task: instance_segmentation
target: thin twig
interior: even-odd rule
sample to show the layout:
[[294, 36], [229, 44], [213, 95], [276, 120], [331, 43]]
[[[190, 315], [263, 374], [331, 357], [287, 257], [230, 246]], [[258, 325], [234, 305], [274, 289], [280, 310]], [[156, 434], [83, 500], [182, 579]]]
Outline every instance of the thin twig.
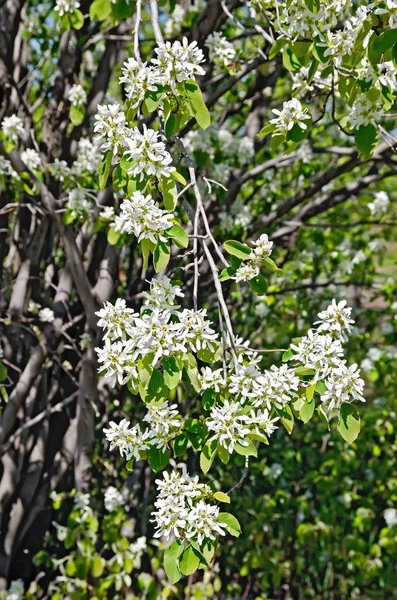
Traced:
[[248, 474], [249, 468], [249, 456], [245, 456], [245, 466], [242, 475], [240, 479], [227, 493], [229, 495], [241, 487]]
[[135, 23], [134, 30], [134, 53], [136, 61], [140, 64], [142, 63], [139, 47], [139, 28], [141, 20], [141, 0], [137, 0], [136, 5]]
[[159, 23], [158, 7], [157, 0], [150, 0], [151, 17], [153, 29], [157, 45], [164, 45], [164, 40]]

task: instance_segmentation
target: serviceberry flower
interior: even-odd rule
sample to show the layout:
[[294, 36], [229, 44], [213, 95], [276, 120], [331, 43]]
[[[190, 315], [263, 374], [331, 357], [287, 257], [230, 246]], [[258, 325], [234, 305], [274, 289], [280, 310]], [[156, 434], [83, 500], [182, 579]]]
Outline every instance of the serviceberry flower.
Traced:
[[266, 371], [257, 378], [256, 385], [257, 398], [254, 397], [253, 406], [261, 406], [265, 405], [269, 410], [274, 406], [281, 409], [289, 402], [296, 397], [300, 382], [299, 377], [295, 375], [295, 371], [286, 365], [279, 367], [273, 365]]
[[54, 313], [51, 309], [47, 308], [43, 308], [38, 312], [39, 320], [42, 322], [46, 322], [50, 323], [54, 321], [55, 317]]
[[192, 309], [184, 309], [178, 316], [182, 327], [181, 330], [181, 335], [192, 351], [198, 351], [207, 349], [213, 352], [216, 350], [216, 346], [218, 335], [211, 327], [211, 322], [206, 319], [207, 310], [203, 309], [196, 311]]
[[173, 283], [169, 278], [164, 275], [158, 275], [156, 278], [151, 280], [150, 285], [150, 291], [141, 293], [144, 298], [144, 306], [152, 310], [159, 309], [163, 312], [168, 312], [172, 314], [176, 313], [180, 307], [175, 302], [176, 298], [179, 297], [183, 298], [184, 296], [180, 286]]
[[361, 125], [375, 124], [381, 118], [383, 113], [377, 105], [369, 98], [367, 94], [360, 93], [352, 105], [349, 117], [349, 124], [352, 129], [358, 129]]
[[209, 367], [203, 367], [199, 379], [202, 390], [211, 389], [211, 388], [215, 390], [215, 392], [220, 393], [221, 389], [225, 387], [226, 383], [222, 369], [213, 370]]
[[269, 436], [278, 428], [274, 423], [278, 421], [279, 417], [271, 419], [269, 415], [269, 411], [266, 409], [256, 411], [252, 408], [249, 415], [243, 415], [243, 419], [246, 424], [251, 426], [255, 426], [258, 428], [263, 430], [267, 436]]
[[61, 17], [65, 15], [70, 13], [79, 8], [80, 4], [81, 3], [77, 0], [56, 0], [56, 5], [54, 9], [59, 15]]
[[121, 69], [123, 75], [119, 78], [119, 82], [125, 84], [126, 97], [132, 101], [131, 108], [136, 108], [144, 99], [147, 91], [157, 91], [157, 84], [161, 84], [161, 77], [158, 70], [151, 66], [147, 66], [147, 62], [140, 65], [134, 58], [129, 58], [123, 65]]
[[326, 310], [319, 313], [318, 316], [320, 320], [315, 322], [314, 325], [319, 324], [318, 333], [323, 331], [328, 332], [335, 338], [340, 339], [346, 342], [348, 338], [346, 334], [350, 333], [352, 324], [354, 324], [354, 320], [350, 318], [352, 308], [346, 306], [347, 302], [344, 299], [337, 304], [334, 298]]
[[117, 425], [113, 420], [109, 424], [109, 428], [103, 430], [107, 439], [110, 443], [110, 450], [118, 448], [121, 456], [124, 456], [128, 460], [134, 459], [139, 461], [140, 457], [140, 453], [148, 449], [148, 439], [150, 436], [150, 432], [146, 431], [142, 433], [139, 425], [136, 425], [130, 428], [130, 421], [123, 419]]
[[225, 535], [225, 530], [223, 529], [227, 526], [218, 520], [220, 510], [218, 506], [211, 505], [200, 499], [195, 506], [194, 505], [188, 515], [188, 529], [186, 535], [188, 539], [192, 538], [197, 539], [198, 543], [202, 544], [205, 538], [215, 540], [217, 535]]
[[244, 425], [244, 415], [241, 414], [241, 407], [239, 403], [225, 400], [224, 405], [211, 408], [210, 418], [207, 422], [208, 430], [215, 433], [208, 441], [217, 440], [219, 444], [225, 448], [230, 453], [232, 453], [236, 444], [243, 446], [249, 446], [246, 437], [251, 431]]
[[119, 104], [112, 104], [108, 105], [98, 105], [98, 111], [95, 117], [94, 132], [100, 134], [100, 141], [102, 141], [101, 150], [103, 151], [112, 150], [113, 156], [117, 155], [121, 147], [125, 147], [125, 141], [127, 134], [127, 128], [126, 117]]
[[134, 326], [134, 319], [139, 315], [132, 310], [134, 309], [127, 308], [125, 299], [118, 298], [114, 305], [107, 301], [105, 303], [103, 308], [95, 314], [99, 317], [98, 326], [106, 330], [104, 335], [104, 339], [110, 338], [110, 340], [114, 340], [120, 338], [125, 341], [126, 337], [126, 333]]
[[340, 409], [342, 403], [350, 403], [356, 400], [366, 402], [363, 396], [364, 382], [360, 376], [360, 371], [356, 363], [348, 367], [341, 362], [336, 368], [332, 369], [325, 382], [327, 390], [321, 397], [322, 404], [327, 412], [335, 411]]
[[104, 500], [105, 508], [108, 512], [112, 512], [116, 510], [120, 507], [123, 506], [124, 502], [122, 494], [113, 486], [109, 486], [105, 491]]
[[250, 262], [243, 262], [237, 270], [233, 278], [237, 282], [244, 282], [248, 281], [252, 279], [258, 275], [260, 270], [258, 265]]
[[86, 104], [87, 100], [87, 95], [82, 85], [80, 84], [75, 84], [71, 86], [71, 87], [68, 93], [68, 99], [71, 103], [72, 106], [80, 106]]
[[236, 51], [232, 43], [227, 40], [220, 32], [215, 31], [208, 36], [205, 45], [209, 51], [209, 59], [215, 64], [226, 67], [230, 65], [234, 60], [236, 55]]
[[375, 193], [373, 202], [368, 203], [368, 207], [370, 211], [372, 216], [379, 217], [387, 213], [390, 204], [390, 200], [388, 194], [383, 191]]
[[29, 148], [21, 152], [21, 158], [24, 163], [31, 171], [35, 171], [36, 170], [40, 167], [41, 163], [41, 159], [39, 153], [33, 149]]
[[299, 362], [302, 366], [315, 371], [314, 381], [326, 377], [329, 373], [331, 369], [341, 365], [341, 357], [343, 357], [343, 349], [340, 340], [334, 338], [328, 334], [323, 334], [309, 330], [308, 334], [304, 337], [296, 344], [291, 344], [291, 348], [297, 353], [290, 359]]
[[183, 36], [182, 45], [178, 40], [171, 44], [168, 40], [165, 44], [160, 45], [155, 50], [157, 57], [151, 61], [159, 70], [162, 85], [168, 85], [174, 94], [178, 95], [177, 83], [191, 79], [195, 79], [195, 75], [204, 75], [205, 71], [200, 65], [204, 60], [203, 52], [197, 47], [197, 42], [193, 42], [189, 44], [187, 38]]
[[148, 128], [144, 125], [142, 134], [137, 127], [128, 130], [128, 134], [124, 140], [124, 144], [127, 148], [124, 155], [133, 159], [128, 173], [134, 176], [138, 175], [141, 181], [145, 175], [152, 175], [159, 179], [162, 177], [169, 177], [172, 172], [175, 171], [175, 167], [171, 166], [172, 158], [166, 148], [164, 142], [159, 141], [160, 133]]
[[297, 124], [301, 129], [306, 130], [307, 128], [307, 122], [310, 118], [308, 114], [307, 109], [303, 109], [300, 101], [293, 97], [291, 100], [283, 103], [283, 107], [281, 111], [277, 109], [272, 109], [272, 112], [276, 114], [276, 118], [270, 120], [270, 123], [276, 125], [276, 131], [285, 135]]
[[114, 227], [116, 231], [129, 234], [133, 233], [137, 237], [139, 242], [146, 238], [155, 244], [159, 241], [165, 241], [164, 232], [172, 226], [174, 215], [165, 210], [160, 209], [153, 199], [151, 195], [144, 196], [140, 191], [135, 191], [129, 199], [125, 199], [121, 205], [121, 214], [115, 217]]
[[66, 204], [66, 208], [70, 211], [73, 217], [83, 219], [89, 216], [91, 212], [92, 208], [92, 203], [86, 196], [85, 192], [80, 188], [75, 188], [70, 190], [68, 194], [68, 200]]
[[14, 142], [18, 142], [18, 138], [22, 138], [24, 134], [23, 120], [19, 117], [15, 115], [13, 115], [4, 118], [2, 122], [2, 130], [6, 138], [7, 138]]

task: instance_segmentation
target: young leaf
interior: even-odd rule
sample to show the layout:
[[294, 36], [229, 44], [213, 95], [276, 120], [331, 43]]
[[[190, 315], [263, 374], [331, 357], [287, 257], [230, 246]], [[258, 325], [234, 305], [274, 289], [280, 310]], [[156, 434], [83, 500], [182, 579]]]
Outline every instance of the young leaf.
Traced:
[[259, 273], [258, 275], [248, 281], [249, 286], [255, 294], [261, 296], [265, 294], [267, 290], [267, 283], [263, 276]]
[[164, 382], [168, 389], [174, 389], [178, 384], [180, 380], [182, 375], [175, 357], [169, 356], [171, 357], [163, 357], [161, 361], [164, 369]]
[[117, 245], [118, 242], [121, 236], [121, 233], [115, 230], [114, 227], [110, 227], [108, 230], [107, 236], [107, 240], [110, 245]]
[[[301, 420], [305, 423], [307, 423], [312, 417], [314, 413], [315, 407], [315, 403], [314, 399], [310, 400], [305, 401], [299, 411], [299, 416]], [[310, 386], [313, 388], [313, 394], [314, 392], [314, 386]], [[307, 390], [311, 388], [307, 388]]]
[[170, 248], [168, 243], [160, 241], [158, 241], [153, 253], [153, 262], [155, 270], [157, 273], [165, 269], [169, 263], [170, 257]]
[[185, 454], [188, 442], [188, 438], [185, 434], [181, 434], [175, 438], [173, 446], [174, 450], [175, 456], [182, 456]]
[[251, 249], [246, 245], [238, 241], [234, 240], [229, 240], [224, 243], [224, 247], [227, 252], [232, 255], [240, 259], [245, 260], [249, 258], [251, 254]]
[[372, 154], [375, 147], [378, 139], [378, 135], [377, 128], [371, 124], [366, 125], [362, 125], [354, 131], [355, 140], [357, 147], [359, 151], [359, 156], [364, 159], [368, 159]]
[[167, 467], [170, 457], [170, 453], [168, 449], [165, 450], [157, 448], [153, 446], [147, 450], [147, 457], [149, 464], [154, 472], [158, 472], [162, 470]]
[[228, 268], [224, 268], [219, 275], [219, 279], [221, 282], [226, 281], [230, 279], [236, 274], [236, 270], [231, 267], [226, 267]]
[[237, 443], [234, 448], [236, 452], [237, 453], [244, 456], [252, 456], [257, 457], [257, 450], [253, 443], [249, 440], [245, 440], [249, 443], [246, 447]]
[[232, 514], [228, 513], [219, 513], [218, 519], [226, 525], [227, 531], [233, 536], [238, 538], [241, 533], [241, 529], [240, 525], [238, 521]]
[[279, 415], [282, 423], [289, 434], [292, 432], [294, 423], [294, 417], [291, 409], [289, 405], [285, 405], [282, 409], [276, 409], [277, 414]]
[[169, 229], [165, 231], [166, 235], [173, 240], [176, 245], [181, 248], [187, 248], [189, 244], [189, 239], [184, 228], [179, 225], [175, 224]]
[[190, 575], [194, 573], [198, 568], [200, 563], [201, 555], [192, 545], [189, 545], [183, 552], [181, 557], [179, 561], [179, 568], [182, 574], [186, 575]]
[[219, 443], [218, 442], [217, 448], [217, 452], [220, 459], [225, 465], [228, 464], [228, 463], [230, 459], [230, 454], [226, 448], [222, 445]]
[[71, 106], [70, 109], [70, 119], [73, 124], [73, 125], [78, 126], [83, 122], [85, 114], [85, 110], [83, 106]]
[[185, 90], [190, 102], [190, 106], [192, 110], [192, 116], [194, 116], [198, 124], [202, 129], [206, 129], [210, 124], [211, 121], [209, 112], [203, 101], [201, 91], [197, 83], [193, 80], [189, 80], [185, 82]]
[[107, 151], [104, 157], [99, 166], [98, 172], [98, 176], [100, 189], [105, 189], [108, 179], [112, 163], [112, 151]]
[[216, 440], [211, 441], [213, 442], [208, 442], [204, 445], [200, 455], [200, 467], [204, 474], [208, 472], [214, 460], [216, 454], [217, 444]]
[[175, 540], [168, 549], [164, 552], [164, 568], [167, 575], [172, 584], [177, 583], [180, 579], [182, 575], [178, 567], [178, 559], [182, 553], [184, 548], [183, 543], [179, 540]]
[[340, 413], [340, 420], [338, 424], [337, 428], [342, 437], [350, 444], [354, 442], [358, 435], [360, 431], [360, 418], [359, 414], [357, 410], [352, 404], [342, 403]]
[[282, 269], [279, 268], [271, 258], [267, 257], [262, 261], [265, 266], [272, 271], [278, 275], [280, 275], [283, 273]]
[[174, 211], [176, 205], [177, 199], [177, 190], [175, 182], [170, 178], [162, 177], [160, 187], [163, 197], [164, 204], [166, 209], [171, 212]]
[[226, 494], [222, 492], [216, 492], [215, 494], [214, 492], [213, 498], [221, 502], [230, 504], [230, 497]]

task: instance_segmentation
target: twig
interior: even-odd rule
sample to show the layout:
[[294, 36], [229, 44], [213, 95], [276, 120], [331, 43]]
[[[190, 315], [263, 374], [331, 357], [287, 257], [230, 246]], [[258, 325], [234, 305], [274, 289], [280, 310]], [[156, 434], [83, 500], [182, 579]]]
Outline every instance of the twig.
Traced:
[[229, 495], [241, 487], [248, 474], [249, 466], [249, 456], [245, 456], [245, 466], [242, 475], [240, 479], [227, 493]]
[[236, 348], [239, 349], [244, 349], [244, 350], [256, 353], [270, 353], [281, 352], [285, 352], [288, 350], [284, 348], [266, 349], [258, 349], [247, 347], [243, 345], [237, 345]]
[[151, 17], [153, 29], [157, 45], [164, 45], [164, 40], [159, 23], [158, 7], [157, 0], [150, 0]]
[[139, 47], [139, 28], [141, 20], [141, 0], [137, 0], [136, 5], [135, 23], [134, 30], [134, 53], [136, 61], [140, 64], [142, 63]]

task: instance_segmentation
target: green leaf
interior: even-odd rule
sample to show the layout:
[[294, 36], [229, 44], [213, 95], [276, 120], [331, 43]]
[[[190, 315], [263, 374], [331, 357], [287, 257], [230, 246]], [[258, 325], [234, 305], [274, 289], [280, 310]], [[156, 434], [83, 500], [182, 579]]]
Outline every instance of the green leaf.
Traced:
[[169, 357], [162, 357], [161, 363], [164, 369], [164, 382], [168, 389], [173, 389], [177, 386], [181, 379], [182, 374], [179, 368], [179, 366], [175, 358], [171, 356]]
[[190, 418], [185, 421], [184, 426], [185, 431], [188, 438], [191, 443], [195, 449], [201, 449], [208, 434], [207, 428], [205, 424], [198, 421], [197, 419]]
[[166, 235], [173, 240], [176, 245], [181, 248], [187, 248], [189, 244], [189, 239], [184, 228], [179, 225], [175, 224], [169, 229], [165, 231]]
[[273, 272], [277, 274], [277, 275], [281, 275], [283, 273], [282, 269], [279, 268], [271, 258], [267, 257], [262, 261], [264, 266], [265, 266]]
[[263, 276], [259, 273], [258, 275], [248, 281], [249, 286], [255, 294], [261, 296], [265, 294], [267, 290], [267, 283]]
[[357, 147], [359, 151], [359, 156], [364, 159], [368, 159], [372, 154], [377, 142], [378, 136], [377, 128], [372, 124], [362, 125], [354, 131], [355, 140]]
[[91, 570], [92, 576], [97, 578], [102, 576], [103, 572], [104, 572], [105, 562], [103, 558], [99, 556], [94, 556], [93, 560], [92, 561]]
[[212, 363], [216, 362], [221, 359], [222, 355], [222, 349], [220, 344], [216, 342], [212, 342], [213, 348], [214, 346], [214, 351], [210, 350], [209, 348], [201, 349], [197, 352], [197, 358], [202, 361], [208, 363]]
[[227, 267], [222, 270], [218, 277], [221, 282], [228, 280], [235, 276], [236, 272], [236, 270], [231, 267]]
[[218, 501], [221, 502], [230, 504], [231, 501], [229, 496], [228, 495], [224, 493], [219, 491], [219, 492], [214, 493], [213, 498]]
[[290, 71], [296, 71], [300, 69], [302, 65], [301, 64], [296, 56], [291, 49], [292, 48], [285, 48], [284, 52], [283, 53], [283, 63], [285, 68]]
[[298, 124], [294, 124], [294, 126], [288, 132], [286, 136], [287, 141], [292, 141], [296, 143], [298, 143], [302, 141], [306, 138], [308, 131], [308, 129], [305, 130], [301, 128]]
[[211, 121], [209, 112], [203, 101], [201, 91], [199, 87], [196, 82], [192, 80], [185, 81], [185, 90], [188, 97], [190, 101], [190, 105], [192, 110], [192, 116], [194, 116], [198, 124], [202, 129], [206, 129], [210, 124]]
[[282, 362], [288, 362], [295, 354], [295, 353], [290, 347], [282, 356]]
[[239, 444], [235, 444], [234, 449], [238, 454], [245, 456], [252, 456], [257, 457], [257, 450], [252, 441], [247, 439], [248, 444], [249, 445], [245, 446]]
[[174, 449], [175, 456], [181, 456], [185, 454], [187, 448], [188, 440], [187, 436], [186, 435], [182, 433], [175, 438], [173, 447]]
[[284, 37], [277, 39], [270, 49], [268, 57], [268, 60], [272, 60], [285, 46], [288, 42], [288, 39]]
[[[307, 423], [312, 417], [314, 413], [315, 407], [315, 402], [313, 398], [312, 400], [310, 400], [304, 401], [303, 405], [300, 409], [299, 414], [300, 419], [305, 423]], [[313, 394], [314, 392], [314, 386], [310, 386], [313, 388]], [[311, 388], [307, 388], [306, 391], [307, 393], [307, 390]]]
[[217, 442], [218, 441], [214, 440], [210, 442], [206, 442], [200, 454], [200, 467], [204, 474], [208, 472], [213, 462], [216, 455], [217, 446]]
[[215, 405], [216, 399], [216, 394], [214, 389], [213, 388], [205, 389], [202, 400], [203, 409], [207, 411], [211, 410], [211, 408]]
[[177, 119], [174, 113], [170, 113], [170, 114], [167, 119], [165, 125], [165, 135], [168, 139], [172, 137], [173, 133], [177, 131], [176, 125], [177, 123]]
[[265, 137], [265, 136], [270, 134], [271, 133], [275, 130], [275, 125], [273, 124], [269, 124], [261, 129], [257, 137], [262, 138], [260, 137]]
[[99, 185], [101, 190], [105, 188], [107, 184], [108, 179], [112, 163], [112, 151], [107, 151], [103, 159], [100, 164], [98, 169]]
[[7, 377], [7, 369], [3, 363], [1, 361], [0, 364], [0, 382], [4, 381]]
[[385, 53], [388, 49], [393, 47], [393, 46], [397, 41], [397, 28], [391, 29], [386, 30], [377, 37], [374, 40], [372, 44], [372, 48], [376, 53], [380, 54]]
[[107, 240], [109, 244], [115, 246], [118, 242], [121, 236], [121, 233], [115, 230], [113, 226], [108, 229], [107, 236]]
[[178, 567], [178, 559], [182, 553], [184, 548], [183, 543], [179, 540], [175, 540], [168, 549], [164, 552], [164, 568], [167, 575], [172, 584], [176, 583], [180, 580], [182, 575]]
[[305, 367], [297, 367], [295, 370], [296, 375], [303, 376], [310, 376], [315, 374], [315, 371], [316, 370]]
[[282, 423], [289, 434], [292, 432], [294, 424], [294, 417], [291, 409], [289, 405], [285, 405], [282, 409], [276, 409], [277, 414], [279, 415]]
[[217, 449], [217, 453], [220, 459], [225, 465], [228, 464], [228, 463], [230, 459], [230, 454], [226, 448], [222, 445], [219, 443], [218, 442]]
[[182, 574], [186, 575], [190, 575], [194, 573], [198, 569], [200, 562], [201, 556], [199, 552], [190, 544], [183, 552], [181, 557], [179, 561], [179, 568]]
[[320, 396], [326, 392], [328, 388], [327, 388], [326, 384], [322, 381], [319, 381], [316, 383], [315, 390]]
[[232, 514], [228, 513], [224, 513], [220, 512], [218, 518], [218, 520], [226, 525], [227, 531], [233, 536], [238, 538], [241, 533], [241, 529], [240, 525], [238, 521]]
[[110, 0], [94, 0], [91, 5], [89, 11], [91, 21], [97, 18], [101, 21], [105, 20], [107, 18], [111, 15], [111, 9]]
[[173, 212], [175, 208], [177, 201], [177, 190], [176, 186], [175, 181], [170, 178], [162, 177], [160, 185], [160, 190], [162, 194], [165, 207], [168, 211]]
[[308, 402], [311, 402], [314, 396], [315, 389], [315, 385], [314, 384], [306, 388], [305, 392]]
[[170, 453], [168, 449], [164, 451], [160, 449], [156, 448], [152, 446], [147, 451], [147, 457], [149, 464], [154, 472], [158, 472], [162, 470], [167, 467], [170, 457]]
[[77, 30], [79, 30], [83, 27], [84, 23], [84, 17], [83, 13], [79, 10], [74, 8], [73, 12], [70, 12], [69, 15], [70, 22], [73, 28]]
[[360, 431], [360, 418], [359, 414], [357, 410], [353, 405], [344, 403], [341, 406], [340, 415], [340, 419], [337, 428], [340, 434], [349, 444], [353, 443], [356, 439]]
[[85, 115], [85, 110], [84, 106], [81, 105], [77, 106], [73, 106], [73, 104], [70, 108], [70, 114], [69, 112], [71, 123], [72, 121], [73, 125], [78, 126], [83, 122]]
[[164, 383], [164, 378], [161, 372], [157, 369], [153, 369], [149, 382], [147, 390], [147, 400], [157, 402], [163, 400], [168, 397], [168, 391]]
[[201, 392], [201, 386], [199, 380], [199, 375], [196, 358], [190, 353], [186, 354], [188, 355], [184, 355], [184, 366], [186, 370], [188, 376], [193, 387], [196, 392]]
[[392, 52], [392, 61], [394, 65], [394, 66], [397, 70], [397, 42], [396, 42], [393, 47]]
[[171, 174], [171, 178], [180, 183], [181, 185], [186, 186], [187, 183], [185, 178], [177, 171], [172, 171]]
[[146, 111], [146, 116], [156, 110], [160, 104], [162, 100], [164, 93], [163, 89], [158, 91], [151, 91], [146, 93], [144, 103], [143, 101], [142, 109]]
[[170, 258], [170, 248], [168, 243], [160, 241], [158, 241], [153, 253], [153, 262], [156, 273], [160, 272], [166, 268], [169, 262]]
[[227, 252], [232, 255], [240, 259], [245, 260], [249, 258], [251, 254], [251, 249], [246, 245], [238, 241], [234, 240], [229, 240], [224, 243], [224, 247]]

